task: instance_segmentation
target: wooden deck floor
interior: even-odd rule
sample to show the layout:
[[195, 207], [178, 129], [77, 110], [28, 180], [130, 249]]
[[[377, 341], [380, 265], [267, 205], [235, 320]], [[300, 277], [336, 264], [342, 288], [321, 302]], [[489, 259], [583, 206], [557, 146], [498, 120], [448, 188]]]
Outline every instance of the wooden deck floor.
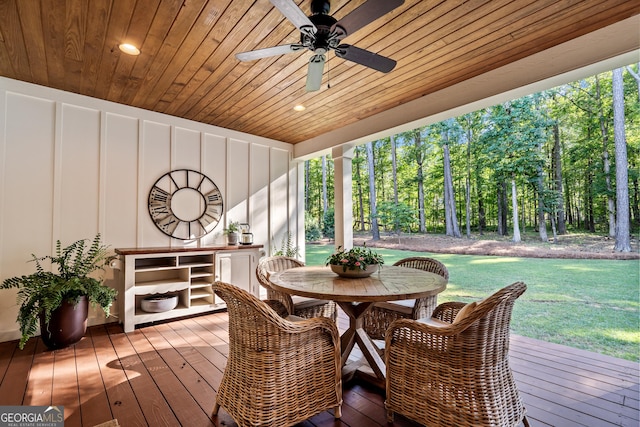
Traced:
[[[72, 348], [47, 352], [40, 340], [32, 339], [23, 351], [18, 350], [16, 342], [0, 343], [0, 405], [64, 405], [65, 427], [92, 426], [116, 418], [122, 427], [137, 426], [236, 426], [223, 410], [213, 423], [209, 418], [228, 353], [226, 313], [216, 313], [142, 328], [125, 335], [119, 324], [112, 324], [90, 328], [85, 338]], [[595, 427], [639, 425], [640, 389], [639, 364], [513, 335], [511, 351], [512, 366], [532, 426], [582, 426]], [[383, 392], [352, 382], [345, 386], [342, 420], [335, 422], [331, 413], [325, 412], [307, 421], [299, 426], [344, 426], [361, 427], [386, 425]], [[411, 422], [396, 415], [395, 426], [416, 426]]]

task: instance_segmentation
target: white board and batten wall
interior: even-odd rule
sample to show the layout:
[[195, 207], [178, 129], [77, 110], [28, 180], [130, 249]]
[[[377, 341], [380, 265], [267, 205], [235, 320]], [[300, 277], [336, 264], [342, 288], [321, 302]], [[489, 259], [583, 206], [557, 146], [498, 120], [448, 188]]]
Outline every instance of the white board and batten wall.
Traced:
[[[291, 161], [293, 148], [288, 144], [158, 113], [0, 77], [0, 264], [0, 280], [33, 272], [34, 264], [28, 262], [32, 253], [41, 256], [52, 254], [58, 239], [65, 245], [81, 238], [93, 238], [98, 231], [110, 247], [200, 247], [224, 244], [223, 227], [231, 220], [250, 223], [255, 244], [263, 244], [266, 253], [279, 246], [283, 235], [291, 231], [300, 249], [304, 250], [304, 211], [302, 193], [302, 166]], [[183, 168], [196, 170], [211, 178], [223, 193], [224, 218], [211, 233], [197, 241], [183, 241], [166, 236], [153, 223], [148, 213], [147, 200], [150, 188], [160, 176], [172, 170]], [[0, 342], [18, 338], [16, 290], [0, 290]], [[106, 320], [99, 309], [90, 311], [89, 324], [102, 323]], [[116, 287], [114, 270], [108, 269], [105, 275], [110, 286]]]

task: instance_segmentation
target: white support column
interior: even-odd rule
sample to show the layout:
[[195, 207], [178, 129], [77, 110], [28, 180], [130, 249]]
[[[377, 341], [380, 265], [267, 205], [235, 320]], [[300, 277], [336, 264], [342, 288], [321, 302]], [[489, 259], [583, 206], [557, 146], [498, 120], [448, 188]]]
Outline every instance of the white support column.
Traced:
[[336, 248], [341, 246], [345, 249], [351, 249], [353, 246], [353, 218], [352, 195], [352, 160], [354, 151], [352, 147], [341, 146], [332, 149], [332, 155], [334, 162], [334, 175], [335, 197], [334, 207], [335, 211], [335, 244]]

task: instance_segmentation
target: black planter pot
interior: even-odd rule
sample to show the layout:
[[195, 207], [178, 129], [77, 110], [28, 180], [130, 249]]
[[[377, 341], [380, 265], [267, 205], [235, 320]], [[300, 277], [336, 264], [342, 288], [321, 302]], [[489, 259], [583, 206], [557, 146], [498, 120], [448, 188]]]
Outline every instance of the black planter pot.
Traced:
[[59, 308], [53, 311], [50, 321], [46, 326], [44, 323], [44, 316], [40, 317], [41, 336], [44, 343], [49, 349], [57, 349], [67, 347], [76, 343], [85, 335], [87, 327], [88, 309], [88, 299], [84, 296], [79, 299], [77, 306], [65, 300]]

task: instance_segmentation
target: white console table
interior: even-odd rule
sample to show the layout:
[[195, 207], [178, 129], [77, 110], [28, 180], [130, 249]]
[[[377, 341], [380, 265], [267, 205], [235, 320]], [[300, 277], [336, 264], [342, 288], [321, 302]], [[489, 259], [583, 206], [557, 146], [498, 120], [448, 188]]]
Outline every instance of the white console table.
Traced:
[[[259, 297], [260, 293], [255, 271], [259, 259], [262, 255], [262, 245], [240, 245], [199, 248], [178, 248], [160, 247], [138, 248], [121, 248], [114, 250], [120, 259], [121, 267], [119, 274], [119, 314], [125, 332], [132, 332], [137, 325], [225, 308], [224, 302], [213, 293], [212, 284], [217, 280], [227, 282], [240, 287]], [[178, 306], [172, 310], [161, 312], [144, 312], [141, 307], [141, 301], [146, 297], [160, 294], [178, 296]]]

